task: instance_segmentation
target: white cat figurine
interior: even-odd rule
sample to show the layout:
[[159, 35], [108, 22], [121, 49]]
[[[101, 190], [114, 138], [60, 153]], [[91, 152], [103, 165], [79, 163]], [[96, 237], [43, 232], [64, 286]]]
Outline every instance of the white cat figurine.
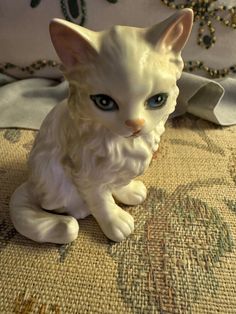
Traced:
[[133, 180], [147, 169], [154, 153], [157, 149], [168, 115], [174, 111], [178, 92], [176, 82], [180, 77], [183, 67], [181, 52], [189, 36], [193, 20], [193, 12], [189, 9], [183, 9], [164, 21], [152, 27], [144, 29], [124, 26], [114, 26], [109, 30], [95, 32], [63, 20], [55, 19], [50, 23], [50, 33], [53, 44], [64, 66], [64, 74], [69, 82], [70, 92], [68, 100], [56, 106], [45, 119], [37, 136], [29, 158], [29, 179], [14, 192], [10, 202], [10, 215], [16, 230], [26, 237], [38, 242], [69, 243], [77, 238], [79, 229], [78, 220], [92, 214], [107, 237], [114, 241], [122, 241], [134, 231], [134, 218], [116, 204], [115, 200], [128, 205], [138, 205], [145, 200], [147, 192], [143, 182]]

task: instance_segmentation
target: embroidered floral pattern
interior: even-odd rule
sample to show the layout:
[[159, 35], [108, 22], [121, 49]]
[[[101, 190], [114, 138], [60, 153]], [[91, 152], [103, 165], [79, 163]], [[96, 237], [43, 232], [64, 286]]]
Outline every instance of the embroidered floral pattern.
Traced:
[[175, 0], [161, 0], [164, 4], [173, 9], [177, 9], [190, 8], [194, 11], [194, 21], [199, 22], [198, 39], [197, 41], [199, 45], [207, 49], [211, 48], [215, 44], [216, 40], [215, 29], [212, 22], [214, 20], [220, 22], [222, 25], [236, 29], [236, 7], [231, 7], [229, 8], [225, 5], [217, 5], [215, 0], [207, 0], [191, 1], [187, 0], [180, 3]]
[[21, 134], [21, 133], [20, 129], [7, 129], [4, 133], [4, 138], [8, 141], [12, 143], [16, 143], [20, 140]]
[[[80, 16], [80, 21], [75, 21], [80, 25], [84, 25], [86, 20], [86, 4], [85, 0], [80, 0], [80, 4], [78, 6], [77, 0], [68, 0], [67, 2], [68, 6], [66, 5], [66, 1], [64, 0], [60, 0], [60, 4], [63, 15], [66, 20], [73, 22], [73, 19], [75, 19], [79, 17]], [[81, 10], [81, 14], [80, 15], [80, 10]]]
[[[136, 221], [136, 232], [123, 243], [111, 245], [110, 253], [118, 263], [118, 283], [123, 297], [133, 311], [138, 303], [142, 304], [142, 313], [171, 313], [171, 309], [175, 309], [176, 313], [190, 313], [194, 304], [206, 289], [212, 297], [216, 295], [219, 283], [214, 274], [214, 270], [224, 253], [232, 251], [233, 243], [229, 227], [224, 221], [216, 209], [209, 206], [201, 200], [187, 196], [186, 192], [202, 186], [211, 186], [215, 184], [221, 184], [221, 180], [216, 179], [199, 182], [194, 182], [180, 186], [171, 194], [161, 189], [151, 189], [143, 210], [138, 209]], [[184, 304], [180, 301], [183, 297], [185, 300]]]
[[2, 219], [1, 221], [0, 219], [0, 253], [8, 244], [15, 235], [16, 235], [17, 231], [10, 225], [6, 219]]
[[33, 295], [28, 291], [27, 290], [25, 291], [20, 293], [14, 302], [14, 313], [24, 314], [37, 313], [44, 314], [48, 313], [53, 314], [60, 314], [62, 313], [59, 306], [56, 304], [48, 303], [42, 303], [39, 296], [37, 296], [39, 300]]
[[[65, 19], [72, 22], [75, 22], [74, 19], [76, 19], [80, 16], [80, 22], [76, 21], [77, 24], [82, 25], [84, 25], [86, 21], [86, 0], [79, 0], [79, 4], [77, 0], [60, 0], [60, 5], [62, 13]], [[32, 8], [35, 8], [40, 4], [41, 0], [31, 0], [30, 4]], [[119, 0], [106, 0], [107, 2], [115, 4]]]
[[[198, 42], [199, 45], [207, 49], [213, 46], [216, 40], [215, 29], [212, 23], [216, 21], [227, 27], [236, 28], [236, 7], [231, 5], [227, 7], [225, 2], [219, 2], [215, 0], [185, 1], [180, 2], [175, 0], [161, 0], [165, 5], [173, 9], [192, 8], [194, 12], [194, 20], [199, 23]], [[206, 64], [201, 60], [190, 60], [185, 62], [184, 67], [184, 71], [191, 72], [198, 74], [204, 74], [213, 79], [224, 77], [230, 75], [236, 75], [236, 63], [224, 68], [214, 68]], [[79, 2], [76, 0], [60, 0], [60, 5], [64, 18], [69, 21], [75, 22], [81, 25], [85, 24], [87, 15], [86, 6], [86, 0], [80, 0]], [[8, 62], [0, 64], [0, 73], [9, 74], [11, 75], [12, 70], [18, 70], [27, 74], [33, 75], [38, 71], [45, 68], [56, 67], [61, 65], [52, 60], [38, 60], [29, 65], [22, 67]], [[41, 0], [32, 0], [30, 4], [32, 8], [36, 8], [40, 4]], [[118, 0], [104, 0], [114, 4], [118, 2]], [[80, 18], [80, 20], [74, 20]]]

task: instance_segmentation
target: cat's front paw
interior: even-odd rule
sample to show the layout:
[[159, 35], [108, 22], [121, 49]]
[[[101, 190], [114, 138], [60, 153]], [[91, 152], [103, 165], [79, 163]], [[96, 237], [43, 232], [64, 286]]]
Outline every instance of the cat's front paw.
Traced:
[[102, 221], [99, 221], [99, 224], [105, 235], [110, 239], [116, 242], [120, 242], [124, 240], [126, 238], [133, 232], [134, 228], [134, 220], [132, 216], [128, 213], [120, 208], [120, 207], [117, 206], [113, 209], [115, 210], [111, 209], [111, 213], [113, 213], [107, 217], [103, 217]]
[[145, 186], [142, 181], [136, 180], [132, 180], [128, 185], [114, 191], [113, 192], [113, 196], [120, 202], [127, 205], [138, 205], [142, 203], [146, 198], [147, 194], [147, 190]]

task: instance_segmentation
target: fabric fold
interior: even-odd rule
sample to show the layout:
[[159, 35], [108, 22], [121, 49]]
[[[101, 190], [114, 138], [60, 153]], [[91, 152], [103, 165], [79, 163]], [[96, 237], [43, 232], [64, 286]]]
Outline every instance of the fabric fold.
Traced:
[[178, 99], [178, 104], [174, 116], [188, 112], [194, 115], [217, 124], [224, 126], [236, 124], [236, 79], [231, 78], [229, 77], [217, 80], [212, 80], [184, 72], [178, 83], [180, 91]]
[[67, 97], [68, 93], [68, 85], [67, 81], [59, 82], [55, 80], [39, 78], [31, 78], [10, 83], [0, 87], [0, 127], [3, 128], [10, 128], [8, 127], [31, 129], [35, 130], [39, 129], [42, 122], [50, 110], [57, 104]]

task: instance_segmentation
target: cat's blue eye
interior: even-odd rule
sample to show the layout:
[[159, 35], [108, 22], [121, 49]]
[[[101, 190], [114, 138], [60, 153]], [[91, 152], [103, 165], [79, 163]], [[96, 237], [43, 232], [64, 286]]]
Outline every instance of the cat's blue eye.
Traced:
[[119, 108], [115, 101], [109, 96], [104, 94], [99, 94], [95, 95], [90, 95], [90, 97], [91, 99], [98, 108], [104, 111], [114, 111], [119, 110]]
[[147, 109], [157, 109], [163, 106], [163, 104], [164, 106], [167, 100], [168, 96], [168, 94], [166, 93], [161, 93], [157, 94], [151, 97], [146, 101], [146, 105]]

